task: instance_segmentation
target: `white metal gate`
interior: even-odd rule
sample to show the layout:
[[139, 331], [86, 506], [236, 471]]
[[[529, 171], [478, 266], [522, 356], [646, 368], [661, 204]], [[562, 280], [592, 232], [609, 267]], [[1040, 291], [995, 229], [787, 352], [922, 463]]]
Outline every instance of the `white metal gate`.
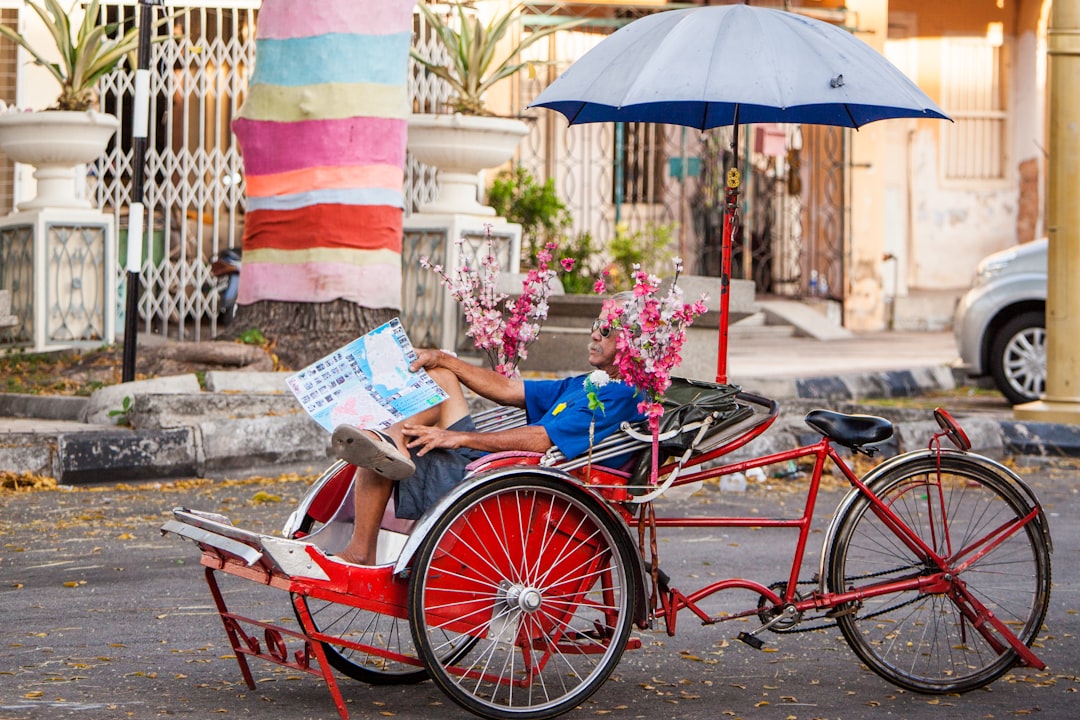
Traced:
[[[171, 15], [176, 36], [155, 43], [152, 48], [149, 128], [146, 173], [147, 240], [142, 268], [143, 291], [140, 300], [140, 331], [197, 340], [217, 333], [218, 297], [215, 278], [209, 273], [209, 261], [225, 248], [241, 246], [244, 203], [242, 163], [230, 125], [240, 106], [255, 57], [254, 29], [259, 0], [220, 0], [171, 3], [163, 10]], [[104, 108], [121, 118], [122, 126], [98, 168], [97, 203], [115, 213], [122, 251], [126, 246], [127, 218], [122, 216], [129, 204], [133, 155], [131, 133], [134, 73], [128, 67], [107, 77], [100, 86]], [[110, 21], [137, 23], [138, 4], [134, 1], [103, 3], [102, 12]], [[125, 308], [122, 277], [119, 313]]]

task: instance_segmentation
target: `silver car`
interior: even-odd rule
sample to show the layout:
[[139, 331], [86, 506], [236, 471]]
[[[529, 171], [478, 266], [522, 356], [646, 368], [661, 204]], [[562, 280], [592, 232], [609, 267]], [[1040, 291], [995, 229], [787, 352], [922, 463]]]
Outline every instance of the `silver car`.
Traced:
[[996, 386], [1013, 405], [1038, 399], [1045, 389], [1046, 361], [1045, 309], [1047, 293], [1047, 239], [1041, 239], [989, 255], [979, 263], [972, 288], [961, 298], [956, 309], [953, 329], [963, 369], [973, 376], [991, 375]]

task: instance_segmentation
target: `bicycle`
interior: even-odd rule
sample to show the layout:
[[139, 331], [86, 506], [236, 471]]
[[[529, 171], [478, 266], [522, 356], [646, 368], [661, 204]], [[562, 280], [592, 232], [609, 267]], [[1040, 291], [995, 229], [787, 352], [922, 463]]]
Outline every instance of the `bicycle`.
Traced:
[[[898, 454], [860, 478], [838, 448], [867, 455], [892, 436], [892, 424], [881, 418], [813, 410], [805, 421], [822, 439], [797, 448], [715, 467], [712, 463], [764, 433], [779, 415], [776, 402], [734, 389], [725, 392], [736, 411], [704, 410], [659, 440], [675, 442], [674, 454], [657, 459], [659, 487], [635, 487], [632, 468], [608, 469], [602, 462], [637, 447], [649, 462], [652, 436], [633, 426], [596, 445], [589, 457], [569, 461], [556, 454], [498, 453], [477, 462], [469, 477], [411, 527], [387, 528], [380, 538], [381, 561], [376, 567], [349, 567], [326, 559], [348, 541], [352, 469], [339, 461], [318, 480], [285, 526], [286, 539], [245, 534], [220, 517], [179, 508], [166, 528], [199, 542], [212, 591], [248, 683], [247, 655], [282, 662], [282, 632], [304, 640], [301, 668], [325, 676], [343, 718], [348, 714], [327, 666], [370, 683], [408, 683], [430, 678], [459, 705], [486, 718], [551, 718], [575, 708], [602, 685], [627, 649], [641, 647], [632, 630], [661, 622], [673, 636], [679, 611], [688, 610], [706, 626], [755, 617], [760, 625], [737, 638], [760, 649], [764, 632], [800, 632], [802, 623], [835, 624], [859, 659], [883, 679], [919, 693], [961, 693], [989, 684], [1016, 665], [1045, 668], [1030, 648], [1042, 625], [1049, 603], [1052, 546], [1047, 521], [1034, 493], [1015, 472], [972, 451], [964, 431], [944, 409], [933, 411], [939, 428], [925, 449]], [[798, 536], [786, 579], [775, 585], [745, 578], [724, 578], [687, 593], [675, 588], [654, 557], [657, 529], [700, 528], [792, 528]], [[652, 500], [673, 488], [757, 468], [813, 460], [803, 512], [798, 518], [657, 516]], [[215, 569], [259, 580], [290, 591], [302, 633], [260, 623], [272, 652], [238, 627], [245, 619], [227, 611], [212, 575]], [[801, 577], [823, 473], [829, 464], [851, 485], [825, 533], [817, 573], [808, 581]], [[704, 599], [728, 589], [750, 591], [758, 600], [735, 614], [712, 615], [703, 608]], [[498, 409], [479, 422], [491, 428], [522, 422], [519, 415]]]

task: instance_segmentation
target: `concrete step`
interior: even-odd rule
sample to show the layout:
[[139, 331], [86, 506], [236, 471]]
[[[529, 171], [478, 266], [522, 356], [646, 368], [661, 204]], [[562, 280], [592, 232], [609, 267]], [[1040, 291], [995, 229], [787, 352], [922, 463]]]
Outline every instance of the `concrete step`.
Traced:
[[753, 324], [745, 325], [741, 323], [737, 323], [729, 327], [729, 337], [738, 337], [743, 339], [762, 338], [768, 337], [768, 338], [791, 337], [795, 336], [796, 330], [795, 326], [784, 324]]
[[853, 338], [852, 333], [840, 325], [839, 305], [825, 301], [803, 301], [779, 299], [758, 300], [758, 305], [767, 317], [770, 324], [787, 324], [796, 328], [796, 334], [821, 340], [844, 340]]

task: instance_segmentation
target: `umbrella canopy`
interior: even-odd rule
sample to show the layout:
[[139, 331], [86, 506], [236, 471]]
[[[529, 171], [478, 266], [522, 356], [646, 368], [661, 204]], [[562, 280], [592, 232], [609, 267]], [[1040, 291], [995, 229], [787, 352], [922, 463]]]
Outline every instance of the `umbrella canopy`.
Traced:
[[652, 122], [682, 125], [702, 129], [745, 123], [806, 123], [856, 128], [879, 119], [907, 117], [948, 119], [947, 115], [908, 78], [879, 53], [847, 31], [830, 24], [790, 12], [744, 5], [702, 7], [657, 13], [628, 24], [584, 55], [541, 93], [529, 107], [546, 107], [564, 114], [571, 124], [595, 122]]

